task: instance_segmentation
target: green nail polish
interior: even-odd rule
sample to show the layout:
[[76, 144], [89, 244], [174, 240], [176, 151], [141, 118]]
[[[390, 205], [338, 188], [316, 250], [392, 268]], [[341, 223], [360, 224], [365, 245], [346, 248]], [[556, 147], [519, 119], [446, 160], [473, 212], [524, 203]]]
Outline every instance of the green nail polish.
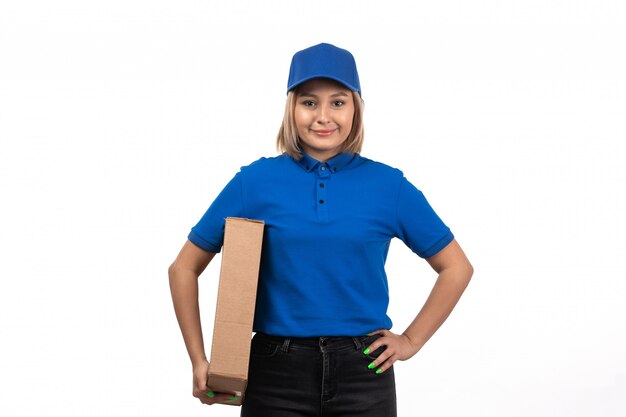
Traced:
[[235, 396], [232, 397], [228, 399], [228, 401], [232, 401], [237, 400], [237, 397]]
[[363, 352], [363, 354], [367, 355], [368, 354], [370, 353], [370, 348], [366, 348]]
[[211, 391], [210, 391], [206, 393], [207, 397], [213, 398], [216, 395]]
[[368, 365], [368, 369], [373, 369], [371, 368], [375, 367], [375, 363], [373, 362]]
[[374, 373], [379, 374], [383, 371], [380, 369], [380, 368]]

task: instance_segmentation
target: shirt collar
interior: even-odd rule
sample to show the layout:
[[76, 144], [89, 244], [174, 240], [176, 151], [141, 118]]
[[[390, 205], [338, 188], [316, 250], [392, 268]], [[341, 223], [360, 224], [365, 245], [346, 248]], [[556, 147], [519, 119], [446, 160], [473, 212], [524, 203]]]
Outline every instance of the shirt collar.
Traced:
[[302, 158], [298, 160], [292, 159], [308, 172], [314, 170], [318, 164], [325, 164], [330, 167], [331, 171], [334, 172], [340, 171], [350, 163], [357, 155], [356, 153], [340, 153], [328, 160], [324, 163], [317, 160], [310, 156], [306, 152], [302, 151]]

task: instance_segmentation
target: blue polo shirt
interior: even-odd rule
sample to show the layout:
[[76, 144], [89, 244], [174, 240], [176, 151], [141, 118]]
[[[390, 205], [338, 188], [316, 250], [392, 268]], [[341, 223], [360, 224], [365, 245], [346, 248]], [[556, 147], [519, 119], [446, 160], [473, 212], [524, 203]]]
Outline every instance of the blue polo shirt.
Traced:
[[409, 182], [400, 170], [357, 154], [341, 153], [326, 162], [320, 162], [306, 154], [298, 161], [285, 153], [274, 157], [263, 157], [240, 169], [220, 193], [188, 235], [190, 241], [209, 252], [219, 253], [223, 244], [225, 218], [229, 216], [263, 220], [265, 224], [255, 316], [253, 330], [275, 335], [296, 337], [362, 335], [380, 328], [390, 329], [393, 323], [387, 315], [389, 296], [387, 278], [384, 267], [391, 239], [397, 237], [422, 259], [433, 256], [453, 240], [453, 234], [431, 207], [421, 191]]

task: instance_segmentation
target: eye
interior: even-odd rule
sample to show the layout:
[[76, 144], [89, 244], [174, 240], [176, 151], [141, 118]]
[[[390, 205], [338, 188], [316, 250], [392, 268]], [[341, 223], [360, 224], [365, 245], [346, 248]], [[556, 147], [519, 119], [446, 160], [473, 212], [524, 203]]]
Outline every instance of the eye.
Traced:
[[345, 103], [344, 101], [340, 100], [335, 100], [333, 103], [334, 106], [339, 107], [343, 106]]
[[315, 102], [311, 100], [303, 100], [301, 104], [307, 107], [311, 107], [315, 105]]

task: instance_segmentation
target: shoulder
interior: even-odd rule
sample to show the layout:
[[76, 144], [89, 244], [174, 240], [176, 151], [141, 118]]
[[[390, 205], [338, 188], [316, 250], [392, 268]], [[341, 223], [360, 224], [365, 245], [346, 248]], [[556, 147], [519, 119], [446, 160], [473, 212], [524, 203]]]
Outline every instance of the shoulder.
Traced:
[[263, 156], [247, 164], [240, 167], [240, 174], [244, 176], [250, 176], [255, 177], [261, 174], [275, 172], [281, 168], [292, 164], [288, 155], [282, 154], [283, 155], [269, 156]]
[[403, 171], [399, 169], [388, 164], [365, 157], [361, 155], [357, 155], [360, 161], [359, 165], [370, 172], [380, 176], [383, 176], [389, 179], [394, 179], [401, 180], [404, 176]]

